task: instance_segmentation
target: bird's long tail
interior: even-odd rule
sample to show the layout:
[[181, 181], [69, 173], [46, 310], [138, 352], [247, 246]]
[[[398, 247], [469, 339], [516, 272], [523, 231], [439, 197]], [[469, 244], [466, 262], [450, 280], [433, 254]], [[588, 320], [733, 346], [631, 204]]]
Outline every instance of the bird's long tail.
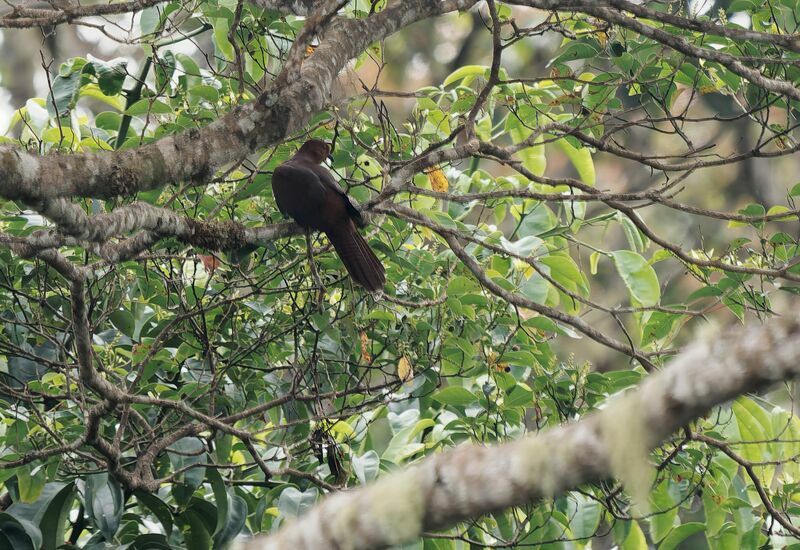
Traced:
[[325, 231], [331, 242], [349, 273], [354, 281], [370, 291], [382, 290], [385, 282], [385, 269], [366, 241], [353, 224], [349, 224]]

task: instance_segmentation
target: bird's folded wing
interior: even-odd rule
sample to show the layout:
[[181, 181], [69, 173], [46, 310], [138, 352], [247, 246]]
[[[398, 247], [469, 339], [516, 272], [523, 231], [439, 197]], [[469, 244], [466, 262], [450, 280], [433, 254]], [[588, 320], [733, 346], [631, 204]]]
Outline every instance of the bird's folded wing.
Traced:
[[315, 166], [315, 172], [322, 183], [342, 197], [349, 215], [352, 220], [360, 227], [364, 227], [366, 224], [361, 212], [358, 208], [356, 203], [352, 198], [347, 195], [340, 185], [326, 168], [321, 166]]

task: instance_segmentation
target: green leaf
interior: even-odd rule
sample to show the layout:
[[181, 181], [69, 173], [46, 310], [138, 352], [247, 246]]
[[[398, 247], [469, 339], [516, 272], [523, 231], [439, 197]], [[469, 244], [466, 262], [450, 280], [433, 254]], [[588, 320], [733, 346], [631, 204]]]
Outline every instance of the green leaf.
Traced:
[[125, 106], [122, 95], [118, 94], [113, 96], [109, 96], [103, 93], [97, 84], [91, 82], [80, 87], [79, 99], [86, 97], [100, 101], [110, 106], [119, 111], [123, 111]]
[[130, 544], [126, 550], [173, 550], [173, 547], [169, 544], [169, 540], [162, 534], [153, 534], [151, 533], [138, 535]]
[[752, 12], [759, 8], [763, 4], [763, 0], [733, 0], [730, 4], [727, 9], [728, 13], [742, 12], [743, 11]]
[[597, 274], [597, 269], [600, 257], [604, 254], [600, 253], [602, 252], [596, 251], [590, 255], [590, 272], [593, 276]]
[[555, 140], [554, 144], [562, 150], [572, 163], [577, 171], [582, 182], [588, 185], [594, 186], [596, 182], [596, 175], [592, 156], [590, 151], [587, 147], [575, 148], [566, 138]]
[[244, 528], [248, 513], [247, 503], [243, 498], [237, 495], [228, 495], [229, 500], [227, 506], [230, 512], [227, 517], [226, 523], [222, 526], [222, 530], [217, 527], [218, 531], [214, 537], [214, 548], [225, 548], [229, 542], [235, 538]]
[[189, 88], [202, 82], [202, 78], [199, 66], [197, 64], [190, 56], [180, 53], [176, 53], [175, 56], [182, 69], [183, 74], [179, 78], [182, 87]]
[[[534, 108], [527, 105], [522, 105], [516, 115], [507, 117], [505, 123], [505, 129], [514, 144], [519, 144], [526, 140], [532, 133], [532, 127], [538, 119], [540, 113]], [[534, 141], [532, 146], [526, 148], [519, 151], [517, 155], [522, 161], [524, 166], [537, 177], [543, 175], [546, 169], [547, 163], [545, 154], [544, 135], [539, 135]]]
[[695, 522], [691, 523], [686, 523], [674, 529], [663, 541], [659, 546], [657, 550], [675, 550], [685, 540], [693, 534], [703, 531], [706, 526], [702, 523]]
[[524, 297], [536, 303], [543, 304], [546, 302], [551, 286], [549, 282], [540, 275], [535, 273], [528, 279], [520, 284], [519, 291]]
[[172, 465], [175, 470], [185, 470], [179, 477], [191, 493], [200, 486], [205, 478], [205, 466], [194, 466], [207, 462], [207, 455], [205, 451], [205, 446], [202, 440], [196, 437], [185, 437], [172, 444], [168, 453]]
[[167, 536], [171, 536], [173, 528], [172, 512], [169, 506], [163, 501], [155, 495], [141, 491], [137, 491], [134, 495], [140, 505], [150, 510], [161, 524]]
[[477, 396], [465, 388], [458, 386], [450, 386], [441, 389], [432, 395], [433, 399], [440, 403], [448, 405], [465, 406], [477, 402], [478, 400]]
[[369, 450], [361, 456], [354, 456], [352, 459], [352, 465], [354, 472], [362, 485], [367, 483], [376, 478], [380, 470], [380, 458], [376, 451], [372, 450]]
[[674, 329], [676, 324], [681, 317], [680, 315], [658, 311], [654, 311], [642, 329], [642, 345], [645, 346], [655, 341], [668, 337]]
[[507, 407], [529, 406], [533, 401], [533, 392], [521, 384], [515, 385], [504, 399], [503, 404]]
[[674, 500], [669, 491], [669, 482], [666, 481], [659, 484], [651, 493], [651, 498], [653, 506], [653, 513], [650, 517], [649, 521], [650, 525], [650, 535], [654, 543], [658, 543], [663, 539], [673, 530], [675, 522], [678, 516], [678, 509]]
[[287, 518], [296, 517], [308, 510], [314, 505], [318, 496], [318, 490], [315, 488], [311, 488], [305, 491], [300, 491], [294, 487], [287, 487], [281, 494], [278, 500], [278, 508], [282, 516]]
[[725, 508], [716, 502], [715, 495], [710, 492], [710, 490], [705, 490], [702, 495], [703, 507], [705, 518], [705, 528], [707, 537], [711, 537], [717, 535], [722, 528], [727, 518], [728, 512]]
[[214, 500], [216, 504], [217, 516], [216, 528], [213, 534], [215, 536], [223, 530], [228, 520], [229, 511], [228, 506], [228, 493], [224, 481], [216, 468], [206, 468], [206, 476], [210, 483], [214, 496]]
[[[751, 203], [744, 208], [737, 211], [739, 214], [756, 218], [766, 216], [766, 211], [763, 205], [759, 204]], [[728, 222], [728, 227], [739, 227], [747, 225], [749, 222], [743, 222], [732, 220]], [[765, 222], [755, 220], [749, 223], [749, 224], [758, 229], [763, 228]]]
[[171, 80], [176, 68], [176, 59], [172, 51], [166, 50], [155, 62], [156, 89], [159, 91], [168, 89]]
[[547, 164], [545, 153], [544, 138], [543, 136], [539, 136], [534, 141], [534, 145], [521, 150], [518, 154], [522, 159], [524, 166], [535, 176], [542, 176], [545, 172]]
[[649, 307], [657, 305], [660, 299], [660, 287], [655, 271], [642, 256], [635, 252], [624, 250], [611, 252], [618, 271], [629, 290], [634, 303]]
[[159, 99], [141, 99], [129, 107], [124, 113], [132, 116], [136, 116], [148, 114], [173, 114], [173, 108]]
[[228, 33], [230, 29], [230, 24], [227, 18], [212, 18], [213, 32], [213, 39], [217, 52], [221, 53], [229, 62], [235, 59], [235, 54], [234, 47], [228, 39]]
[[71, 147], [78, 143], [81, 139], [76, 135], [71, 128], [65, 127], [57, 128], [59, 127], [52, 127], [44, 131], [41, 136], [42, 140], [47, 143], [51, 143], [61, 146]]
[[595, 40], [590, 41], [586, 40], [570, 40], [562, 50], [560, 54], [550, 63], [556, 63], [596, 57], [600, 52], [600, 48]]
[[107, 96], [115, 96], [121, 92], [126, 76], [127, 59], [121, 57], [106, 61], [95, 58], [90, 55], [86, 57], [92, 62], [86, 65], [83, 72], [92, 72], [96, 74], [100, 91]]
[[81, 84], [82, 75], [80, 71], [76, 71], [65, 76], [57, 75], [52, 82], [52, 92], [48, 96], [46, 104], [48, 112], [51, 117], [59, 116], [63, 116], [69, 112], [74, 107], [78, 97]]
[[550, 275], [553, 279], [564, 287], [572, 292], [587, 296], [590, 291], [587, 280], [572, 257], [565, 253], [553, 253], [540, 259], [540, 262], [550, 268]]
[[28, 504], [35, 502], [42, 493], [45, 485], [45, 477], [43, 468], [38, 468], [34, 474], [32, 471], [33, 466], [27, 465], [17, 469], [17, 478], [20, 502]]
[[184, 537], [185, 547], [188, 550], [207, 550], [213, 547], [212, 535], [209, 531], [210, 526], [207, 522], [207, 518], [195, 508], [188, 508], [181, 516], [181, 520], [183, 525], [182, 529]]
[[155, 32], [162, 24], [166, 16], [165, 12], [162, 6], [158, 5], [156, 6], [148, 7], [142, 11], [140, 19], [140, 28], [143, 35], [147, 35]]
[[135, 321], [132, 314], [126, 310], [121, 309], [111, 312], [110, 319], [114, 326], [124, 334], [129, 337], [133, 337], [135, 326]]
[[577, 499], [577, 509], [571, 518], [570, 525], [573, 536], [578, 539], [589, 539], [595, 535], [601, 520], [603, 510], [599, 502], [579, 494], [574, 494], [571, 496]]
[[104, 111], [95, 116], [95, 125], [99, 128], [110, 131], [116, 131], [119, 127], [122, 118], [120, 114], [112, 111]]
[[[780, 205], [775, 205], [768, 210], [766, 214], [768, 216], [772, 216], [791, 211], [786, 206]], [[797, 217], [793, 214], [777, 218], [772, 221], [791, 221]]]
[[648, 550], [648, 544], [641, 528], [636, 520], [630, 520], [630, 530], [624, 541], [620, 546], [620, 550]]
[[638, 227], [626, 216], [619, 211], [616, 216], [622, 227], [629, 245], [630, 249], [636, 252], [643, 252], [646, 247], [646, 237], [644, 237]]
[[188, 93], [190, 97], [194, 96], [195, 97], [206, 100], [212, 103], [216, 103], [219, 99], [220, 95], [218, 90], [212, 86], [206, 85], [197, 85], [188, 89]]
[[456, 82], [464, 80], [463, 85], [468, 86], [475, 77], [485, 75], [489, 69], [489, 67], [480, 65], [467, 65], [458, 68], [445, 78], [442, 85], [446, 87]]
[[42, 538], [41, 547], [45, 550], [54, 550], [63, 543], [66, 523], [75, 494], [74, 483], [54, 483], [46, 483], [39, 497], [35, 502], [28, 504], [21, 502], [16, 502], [8, 508], [7, 513], [19, 520], [28, 520], [31, 524], [39, 526]]
[[9, 544], [5, 547], [9, 550], [37, 550], [41, 545], [42, 540], [40, 531], [34, 524], [27, 520], [21, 519], [16, 519], [8, 513], [0, 512], [0, 534]]
[[96, 528], [100, 530], [105, 540], [110, 542], [114, 541], [114, 536], [118, 530], [124, 509], [122, 491], [117, 482], [109, 476], [107, 472], [97, 473], [86, 477], [84, 504], [87, 514]]
[[447, 287], [447, 296], [459, 297], [473, 292], [479, 290], [479, 286], [473, 279], [462, 276], [455, 276], [449, 280]]

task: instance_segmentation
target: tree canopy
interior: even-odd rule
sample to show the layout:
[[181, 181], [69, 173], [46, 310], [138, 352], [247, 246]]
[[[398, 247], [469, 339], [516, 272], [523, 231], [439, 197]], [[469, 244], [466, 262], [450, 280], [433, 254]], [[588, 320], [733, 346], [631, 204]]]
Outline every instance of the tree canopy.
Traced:
[[[224, 548], [239, 536], [279, 533], [297, 517], [318, 518], [353, 497], [345, 490], [386, 478], [366, 510], [394, 514], [375, 542], [438, 550], [492, 547], [603, 548], [799, 548], [800, 423], [794, 411], [795, 383], [764, 387], [797, 374], [795, 316], [800, 290], [798, 127], [800, 116], [800, 6], [795, 0], [658, 2], [555, 0], [132, 0], [108, 3], [10, 4], [0, 12], [3, 49], [34, 31], [45, 39], [25, 55], [41, 76], [41, 93], [13, 106], [0, 147], [0, 447], [0, 548]], [[385, 291], [372, 294], [353, 284], [324, 235], [307, 241], [300, 227], [280, 215], [271, 192], [271, 173], [311, 137], [332, 144], [331, 169], [370, 223], [362, 232], [387, 269]], [[525, 497], [493, 500], [516, 476], [512, 450], [496, 470], [464, 468], [484, 447], [505, 444], [492, 450], [521, 449], [548, 474], [516, 489]], [[434, 464], [452, 500], [419, 518], [406, 467]], [[63, 35], [95, 41], [81, 52], [54, 46]], [[569, 438], [596, 424], [596, 439]], [[716, 335], [729, 324], [745, 326], [725, 339]], [[0, 62], [4, 87], [12, 75]]]

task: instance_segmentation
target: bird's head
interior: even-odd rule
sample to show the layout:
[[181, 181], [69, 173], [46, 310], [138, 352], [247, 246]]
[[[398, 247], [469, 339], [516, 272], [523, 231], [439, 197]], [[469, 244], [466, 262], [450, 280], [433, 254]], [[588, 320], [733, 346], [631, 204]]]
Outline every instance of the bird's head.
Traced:
[[331, 149], [329, 144], [321, 140], [316, 139], [312, 139], [305, 142], [299, 149], [297, 154], [303, 156], [316, 163], [321, 164], [327, 158], [331, 158]]

